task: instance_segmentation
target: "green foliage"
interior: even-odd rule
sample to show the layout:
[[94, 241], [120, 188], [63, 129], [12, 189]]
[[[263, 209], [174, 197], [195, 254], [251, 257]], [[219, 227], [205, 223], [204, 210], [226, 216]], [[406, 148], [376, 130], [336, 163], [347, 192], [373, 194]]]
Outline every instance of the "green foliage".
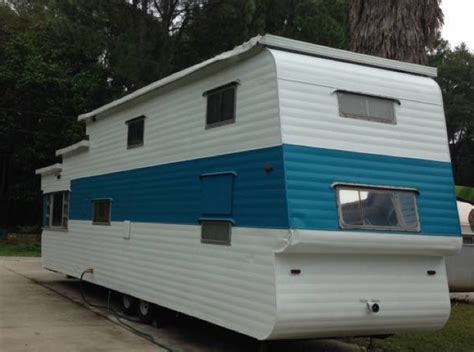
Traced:
[[456, 184], [470, 186], [474, 186], [474, 54], [463, 44], [453, 49], [451, 49], [448, 43], [442, 39], [438, 39], [436, 46], [430, 54], [428, 58], [428, 63], [438, 67], [438, 82], [442, 90], [447, 124], [448, 136]]
[[456, 191], [456, 196], [461, 199], [466, 201], [467, 202], [474, 204], [474, 188], [472, 187], [461, 186], [457, 186], [455, 187]]
[[31, 257], [41, 257], [41, 245], [13, 244], [9, 244], [5, 242], [0, 240], [0, 256], [8, 256]]

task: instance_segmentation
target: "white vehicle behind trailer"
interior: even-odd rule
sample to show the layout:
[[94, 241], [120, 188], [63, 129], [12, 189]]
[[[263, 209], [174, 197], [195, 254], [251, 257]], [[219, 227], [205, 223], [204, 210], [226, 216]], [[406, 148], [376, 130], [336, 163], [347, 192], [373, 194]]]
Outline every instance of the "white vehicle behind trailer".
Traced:
[[267, 35], [256, 37], [235, 49], [163, 79], [79, 117], [84, 122], [89, 139], [57, 151], [63, 162], [36, 171], [41, 175], [44, 195], [43, 267], [77, 277], [87, 268], [94, 268], [84, 279], [141, 300], [142, 304], [152, 303], [187, 314], [262, 340], [387, 334], [441, 328], [449, 318], [450, 304], [444, 257], [459, 252], [461, 241], [442, 100], [434, 68], [388, 60]]

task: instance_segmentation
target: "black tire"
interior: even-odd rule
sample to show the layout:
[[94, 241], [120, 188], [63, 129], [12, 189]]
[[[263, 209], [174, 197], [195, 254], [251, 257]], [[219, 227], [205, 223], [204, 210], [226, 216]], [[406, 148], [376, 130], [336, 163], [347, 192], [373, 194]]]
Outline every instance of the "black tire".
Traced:
[[135, 298], [126, 294], [122, 294], [121, 297], [121, 307], [123, 311], [124, 314], [129, 315], [135, 315], [137, 314], [138, 300]]
[[152, 323], [153, 321], [155, 311], [155, 307], [153, 304], [143, 300], [139, 299], [138, 301], [138, 305], [137, 310], [138, 316], [141, 322], [148, 324]]

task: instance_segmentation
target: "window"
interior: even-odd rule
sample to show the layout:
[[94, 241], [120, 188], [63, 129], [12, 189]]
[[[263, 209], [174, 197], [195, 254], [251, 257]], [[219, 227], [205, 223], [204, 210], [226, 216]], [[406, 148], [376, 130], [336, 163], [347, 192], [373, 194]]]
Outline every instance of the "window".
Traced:
[[376, 229], [406, 231], [419, 231], [419, 224], [416, 201], [416, 194], [414, 191], [345, 186], [336, 186], [338, 205], [339, 219], [340, 227], [345, 228]]
[[57, 192], [44, 195], [43, 200], [43, 226], [46, 228], [61, 228], [66, 229], [68, 225], [69, 201], [69, 192], [65, 191], [63, 192]]
[[93, 224], [98, 225], [110, 225], [111, 219], [111, 200], [107, 199], [102, 199], [104, 200], [97, 200], [93, 201], [93, 209], [92, 220]]
[[342, 117], [368, 120], [385, 123], [395, 124], [396, 122], [395, 109], [394, 104], [399, 102], [398, 100], [380, 97], [342, 91], [337, 91], [339, 110], [339, 115]]
[[145, 119], [144, 115], [139, 117], [135, 118], [126, 122], [128, 129], [127, 147], [132, 148], [142, 146], [144, 145], [144, 127]]
[[207, 128], [215, 127], [235, 122], [236, 101], [236, 90], [237, 82], [233, 82], [224, 86], [205, 92], [203, 95], [207, 97], [206, 129]]
[[204, 243], [227, 245], [231, 245], [231, 230], [232, 226], [230, 222], [224, 221], [205, 220], [201, 222], [201, 242]]

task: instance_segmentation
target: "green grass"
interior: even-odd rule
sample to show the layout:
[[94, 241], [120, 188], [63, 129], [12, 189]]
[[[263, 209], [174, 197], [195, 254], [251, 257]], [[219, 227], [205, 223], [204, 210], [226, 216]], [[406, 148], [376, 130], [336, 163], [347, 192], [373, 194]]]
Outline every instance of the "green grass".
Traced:
[[407, 334], [394, 336], [384, 340], [378, 340], [374, 343], [376, 350], [380, 350], [386, 352], [406, 352], [447, 352], [451, 351], [456, 352], [474, 352], [474, 304], [458, 303], [452, 303], [452, 309], [450, 318], [443, 330], [432, 332]]
[[10, 256], [33, 257], [41, 257], [41, 245], [12, 244], [8, 244], [3, 241], [0, 241], [0, 256]]

